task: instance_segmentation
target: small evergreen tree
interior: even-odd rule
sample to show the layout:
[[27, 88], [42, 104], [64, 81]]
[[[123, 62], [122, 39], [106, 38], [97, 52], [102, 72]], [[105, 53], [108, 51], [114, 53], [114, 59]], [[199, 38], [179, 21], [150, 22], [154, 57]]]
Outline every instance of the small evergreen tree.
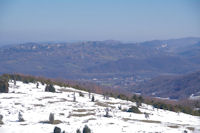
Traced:
[[83, 129], [83, 133], [91, 133], [91, 132], [90, 128], [86, 125], [85, 126]]
[[24, 120], [23, 116], [20, 111], [18, 115], [18, 120], [19, 122], [23, 122]]
[[52, 124], [54, 123], [54, 114], [52, 113], [50, 113], [49, 118], [49, 123]]
[[73, 97], [73, 102], [77, 102], [76, 101], [75, 91]]
[[3, 120], [3, 115], [0, 115], [0, 125], [4, 124], [2, 120]]
[[9, 89], [8, 90], [9, 85], [7, 80], [5, 79], [0, 79], [0, 93], [8, 93]]
[[36, 88], [40, 87], [39, 86], [39, 83], [37, 81]]
[[135, 102], [137, 100], [137, 96], [134, 94], [132, 97], [132, 98]]
[[94, 102], [95, 100], [94, 96], [93, 94], [91, 101]]
[[145, 112], [144, 114], [146, 119], [150, 118], [149, 117], [149, 114]]
[[144, 98], [141, 96], [139, 96], [138, 99], [140, 102], [144, 102]]
[[119, 107], [118, 105], [118, 109], [121, 110], [122, 110], [121, 104]]

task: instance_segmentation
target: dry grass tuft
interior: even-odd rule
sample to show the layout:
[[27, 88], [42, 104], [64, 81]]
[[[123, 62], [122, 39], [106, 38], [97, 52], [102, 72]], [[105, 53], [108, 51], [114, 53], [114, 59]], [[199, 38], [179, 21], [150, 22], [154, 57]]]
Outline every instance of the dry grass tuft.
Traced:
[[[53, 125], [59, 124], [64, 122], [60, 121], [62, 120], [54, 120]], [[41, 121], [38, 123], [48, 124], [52, 124], [48, 121]]]
[[36, 107], [46, 107], [42, 104], [32, 104]]
[[73, 112], [83, 112], [94, 111], [94, 109], [76, 109], [78, 110], [73, 110]]
[[140, 122], [151, 123], [155, 123], [160, 124], [161, 122], [161, 121], [147, 120], [143, 120], [133, 119], [127, 118], [123, 118], [124, 121], [135, 121]]
[[97, 114], [95, 113], [88, 113], [84, 114], [71, 114], [67, 117], [69, 118], [73, 116], [74, 117], [83, 117], [93, 115]]
[[167, 127], [174, 128], [179, 128], [179, 126], [177, 125], [171, 125]]
[[187, 127], [188, 130], [194, 131], [196, 129], [193, 127]]

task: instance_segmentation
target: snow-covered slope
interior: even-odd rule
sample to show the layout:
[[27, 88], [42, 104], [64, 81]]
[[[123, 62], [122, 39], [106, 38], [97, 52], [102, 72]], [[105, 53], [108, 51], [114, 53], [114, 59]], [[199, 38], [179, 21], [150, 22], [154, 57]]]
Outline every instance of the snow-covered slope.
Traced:
[[[143, 133], [151, 132], [174, 133], [183, 133], [185, 129], [188, 133], [195, 132], [200, 132], [200, 118], [198, 117], [182, 113], [177, 113], [158, 109], [154, 109], [153, 107], [149, 105], [144, 104], [138, 109], [144, 113], [139, 114], [122, 111], [123, 109], [127, 109], [133, 105], [135, 106], [135, 103], [128, 101], [113, 98], [109, 98], [107, 101], [102, 95], [96, 94], [90, 94], [95, 96], [95, 102], [91, 102], [89, 98], [88, 92], [81, 91], [84, 95], [84, 97], [79, 96], [80, 91], [72, 88], [66, 88], [55, 86], [56, 90], [59, 93], [44, 92], [45, 85], [39, 84], [39, 88], [36, 88], [36, 84], [31, 83], [27, 84], [18, 81], [16, 86], [10, 81], [9, 93], [0, 93], [0, 114], [2, 114], [4, 118], [3, 119], [4, 124], [0, 126], [0, 133], [49, 133], [53, 132], [54, 127], [57, 126], [59, 127], [67, 133], [75, 133], [77, 129], [82, 130], [85, 125], [89, 126], [93, 133], [111, 133], [109, 132], [118, 133], [136, 133], [134, 132]], [[44, 123], [41, 121], [48, 121], [50, 113], [55, 113], [55, 120], [60, 120], [62, 123], [56, 125]], [[20, 111], [22, 113], [25, 120], [24, 122], [18, 122], [18, 114]], [[112, 117], [103, 117], [106, 113], [105, 109], [108, 107], [110, 109], [109, 113]], [[149, 113], [149, 118], [145, 118], [144, 112]], [[76, 96], [76, 102], [73, 101], [74, 97], [74, 91]], [[122, 110], [118, 109], [121, 105]]]

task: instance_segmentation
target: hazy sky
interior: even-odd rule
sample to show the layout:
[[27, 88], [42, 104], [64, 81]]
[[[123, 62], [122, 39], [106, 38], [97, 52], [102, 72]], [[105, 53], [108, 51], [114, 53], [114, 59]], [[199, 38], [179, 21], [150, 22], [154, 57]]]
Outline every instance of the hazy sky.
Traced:
[[0, 0], [0, 44], [17, 43], [34, 41], [56, 41], [91, 40], [105, 40], [109, 39], [125, 41], [140, 41], [158, 39], [163, 39], [185, 37], [191, 36], [200, 37], [200, 0], [97, 0], [23, 0]]

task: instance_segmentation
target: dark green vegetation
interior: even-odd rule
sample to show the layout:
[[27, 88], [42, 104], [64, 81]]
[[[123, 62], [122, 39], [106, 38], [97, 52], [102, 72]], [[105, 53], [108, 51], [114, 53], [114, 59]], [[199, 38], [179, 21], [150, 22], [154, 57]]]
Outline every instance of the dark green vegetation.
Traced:
[[[99, 92], [99, 91], [99, 88], [97, 88], [98, 90], [97, 91], [93, 89], [83, 88], [85, 87], [74, 83], [72, 84], [54, 80], [39, 77], [20, 75], [22, 74], [5, 74], [1, 76], [0, 75], [0, 79], [3, 79], [7, 81], [10, 79], [24, 82], [25, 83], [30, 83], [28, 82], [35, 83], [40, 82], [42, 83], [62, 86], [67, 87], [72, 87], [77, 89], [86, 91], [90, 92], [92, 90], [93, 92], [97, 92], [101, 94], [105, 94], [108, 96], [122, 99], [123, 100], [127, 100], [138, 103], [139, 105], [139, 107], [142, 103], [146, 103], [151, 105], [155, 108], [173, 111], [176, 112], [183, 112], [188, 114], [200, 116], [200, 110], [195, 110], [192, 108], [200, 108], [200, 104], [199, 101], [194, 101], [196, 102], [190, 101], [184, 101], [182, 104], [178, 102], [171, 102], [173, 103], [168, 102], [168, 103], [162, 100], [153, 98], [155, 99], [139, 96], [137, 95], [129, 96], [126, 94], [122, 94], [119, 92], [115, 91], [111, 91], [102, 89], [100, 92]], [[133, 110], [137, 110], [133, 107], [134, 108], [129, 111]], [[91, 99], [95, 100], [94, 98]]]
[[8, 84], [8, 80], [2, 77], [0, 77], [0, 93], [8, 93], [9, 89], [8, 90], [9, 85]]
[[62, 128], [56, 127], [55, 126], [54, 131], [53, 133], [61, 133], [61, 129]]
[[48, 92], [55, 92], [55, 89], [53, 85], [51, 84], [49, 84], [45, 87], [45, 91]]
[[200, 71], [197, 72], [180, 76], [162, 76], [155, 78], [152, 79], [139, 85], [134, 87], [135, 88], [131, 90], [134, 92], [137, 92], [142, 94], [145, 95], [156, 97], [168, 97], [171, 99], [182, 99], [190, 97], [191, 94], [196, 95], [200, 95]]
[[127, 112], [131, 112], [140, 114], [141, 113], [139, 109], [137, 107], [133, 106], [127, 110]]
[[78, 129], [77, 128], [76, 133], [81, 133], [80, 129]]
[[[139, 105], [140, 107], [141, 103], [145, 103], [153, 106], [154, 108], [167, 110], [175, 112], [181, 112], [193, 115], [200, 116], [200, 102], [199, 100], [197, 101], [185, 101], [181, 103], [180, 102], [170, 101], [166, 101], [154, 98], [147, 98], [140, 96], [134, 95], [131, 97], [126, 96], [128, 95], [120, 94], [110, 94], [113, 96], [117, 98], [123, 99], [124, 100], [128, 100], [134, 102], [136, 102], [137, 106]], [[140, 112], [137, 107], [134, 107], [134, 106], [130, 108], [129, 107], [128, 112], [131, 112], [140, 113]], [[195, 110], [194, 108], [199, 108], [199, 109]], [[187, 103], [188, 102], [190, 103]]]
[[94, 102], [95, 100], [94, 96], [93, 94], [91, 101]]
[[154, 108], [167, 110], [175, 112], [182, 112], [188, 114], [199, 116], [200, 116], [200, 109], [198, 110], [194, 110], [191, 108], [186, 106], [176, 105], [168, 104], [160, 102], [151, 101], [150, 105], [151, 104], [152, 104]]
[[91, 133], [91, 129], [86, 125], [85, 126], [83, 129], [83, 133]]
[[[159, 40], [137, 43], [123, 43], [116, 41], [94, 41], [71, 43], [30, 43], [12, 46], [9, 46], [0, 48], [0, 74], [14, 72], [34, 75], [37, 76], [43, 76], [51, 78], [62, 78], [83, 81], [93, 81], [99, 83], [100, 85], [111, 86], [116, 89], [128, 90], [138, 83], [142, 81], [150, 79], [150, 78], [164, 74], [183, 74], [196, 71], [200, 69], [200, 38], [180, 38], [182, 39]], [[159, 89], [165, 91], [163, 87]]]
[[38, 81], [42, 83], [42, 84], [46, 84], [51, 87], [52, 85], [56, 85], [66, 87], [70, 87], [75, 88], [77, 89], [86, 91], [89, 90], [93, 92], [98, 93], [102, 92], [102, 88], [99, 87], [101, 86], [98, 86], [92, 83], [90, 83], [84, 82], [86, 83], [79, 82], [68, 80], [62, 80], [50, 79], [42, 77], [36, 77], [28, 75], [18, 74], [3, 74], [0, 78], [1, 79], [5, 80], [7, 82], [9, 79], [12, 80], [22, 81], [24, 83], [37, 83]]

